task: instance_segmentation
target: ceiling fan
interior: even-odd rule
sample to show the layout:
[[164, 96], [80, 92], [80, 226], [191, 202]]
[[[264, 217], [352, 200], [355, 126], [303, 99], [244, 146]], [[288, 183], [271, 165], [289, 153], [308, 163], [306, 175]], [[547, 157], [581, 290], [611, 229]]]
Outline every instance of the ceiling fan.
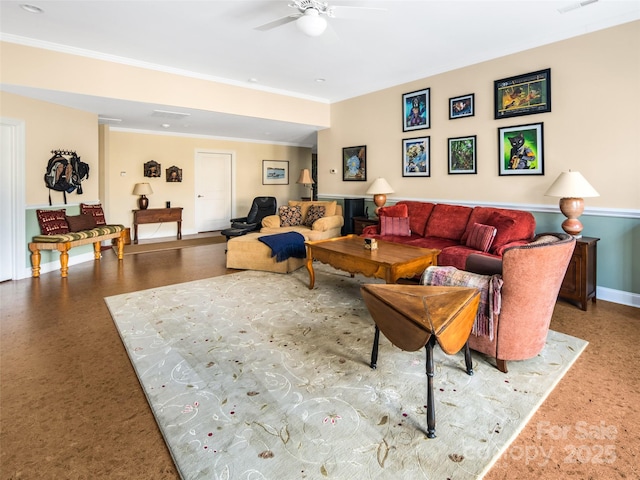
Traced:
[[340, 17], [342, 12], [348, 9], [386, 10], [381, 8], [358, 6], [349, 6], [331, 5], [327, 2], [316, 0], [292, 0], [287, 6], [297, 9], [298, 12], [262, 25], [254, 28], [255, 30], [266, 31], [286, 24], [295, 21], [299, 29], [307, 35], [313, 37], [321, 35], [325, 30], [327, 26], [327, 21], [324, 16], [331, 18]]

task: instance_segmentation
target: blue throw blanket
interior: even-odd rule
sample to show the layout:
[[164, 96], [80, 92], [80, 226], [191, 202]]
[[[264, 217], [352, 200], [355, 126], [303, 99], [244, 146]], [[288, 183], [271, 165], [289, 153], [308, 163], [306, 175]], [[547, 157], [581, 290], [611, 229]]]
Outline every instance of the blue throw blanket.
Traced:
[[272, 249], [272, 257], [276, 257], [276, 262], [281, 262], [286, 260], [291, 257], [298, 258], [306, 258], [306, 249], [304, 243], [305, 240], [302, 234], [295, 232], [288, 232], [285, 233], [259, 237], [258, 239]]

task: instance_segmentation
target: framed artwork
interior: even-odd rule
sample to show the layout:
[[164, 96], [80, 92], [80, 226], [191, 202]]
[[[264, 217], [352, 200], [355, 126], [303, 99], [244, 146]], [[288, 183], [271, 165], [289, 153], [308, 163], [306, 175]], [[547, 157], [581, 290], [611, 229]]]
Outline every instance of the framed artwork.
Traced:
[[403, 132], [421, 129], [426, 129], [430, 128], [430, 88], [408, 93], [402, 95], [403, 121]]
[[526, 125], [498, 128], [498, 135], [499, 167], [499, 175], [544, 175], [543, 134], [543, 123], [535, 123]]
[[166, 169], [166, 182], [182, 182], [182, 169], [181, 169], [176, 166], [172, 166]]
[[546, 69], [526, 74], [507, 78], [494, 81], [495, 119], [506, 118], [547, 112], [551, 112], [551, 78], [550, 69]]
[[476, 135], [471, 136], [451, 138], [448, 139], [448, 174], [477, 174], [477, 150]]
[[449, 100], [449, 119], [455, 119], [474, 116], [475, 112], [474, 95], [474, 93], [451, 98]]
[[263, 160], [262, 165], [262, 185], [289, 185], [289, 161]]
[[342, 149], [343, 165], [343, 181], [366, 181], [366, 146], [356, 146], [354, 147], [347, 147]]
[[153, 160], [150, 161], [145, 163], [144, 166], [144, 176], [147, 177], [161, 177], [161, 165], [157, 162]]
[[402, 139], [402, 177], [430, 177], [430, 137], [418, 137], [420, 138]]

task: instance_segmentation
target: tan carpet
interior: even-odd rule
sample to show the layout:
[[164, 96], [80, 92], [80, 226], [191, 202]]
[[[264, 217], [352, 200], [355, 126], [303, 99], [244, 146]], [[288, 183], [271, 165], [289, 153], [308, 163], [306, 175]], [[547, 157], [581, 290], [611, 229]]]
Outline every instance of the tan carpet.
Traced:
[[426, 377], [424, 352], [402, 352], [382, 338], [377, 371], [368, 367], [374, 325], [359, 294], [360, 285], [374, 280], [355, 277], [318, 264], [315, 290], [307, 289], [308, 276], [302, 268], [290, 275], [248, 272], [108, 297], [107, 303], [157, 421], [183, 479], [236, 478], [350, 478], [473, 479], [482, 477], [524, 426], [587, 345], [585, 341], [552, 331], [541, 354], [526, 362], [513, 362], [507, 375], [501, 373], [482, 355], [474, 354], [474, 376], [466, 375], [462, 353], [450, 357], [435, 349], [437, 439], [425, 438]]
[[[125, 249], [124, 254], [127, 255], [178, 249], [197, 246], [216, 244], [227, 242], [225, 236], [211, 236], [198, 238], [177, 240], [139, 244], [135, 244], [125, 245]], [[115, 247], [111, 247], [115, 250]]]

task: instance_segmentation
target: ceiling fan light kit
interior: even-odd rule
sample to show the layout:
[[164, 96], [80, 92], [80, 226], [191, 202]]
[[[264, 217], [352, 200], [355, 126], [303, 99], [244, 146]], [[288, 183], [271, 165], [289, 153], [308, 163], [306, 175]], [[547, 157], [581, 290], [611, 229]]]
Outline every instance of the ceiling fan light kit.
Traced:
[[315, 8], [307, 8], [301, 17], [297, 19], [296, 24], [299, 29], [308, 36], [314, 37], [319, 36], [326, 30], [327, 22], [319, 13]]

